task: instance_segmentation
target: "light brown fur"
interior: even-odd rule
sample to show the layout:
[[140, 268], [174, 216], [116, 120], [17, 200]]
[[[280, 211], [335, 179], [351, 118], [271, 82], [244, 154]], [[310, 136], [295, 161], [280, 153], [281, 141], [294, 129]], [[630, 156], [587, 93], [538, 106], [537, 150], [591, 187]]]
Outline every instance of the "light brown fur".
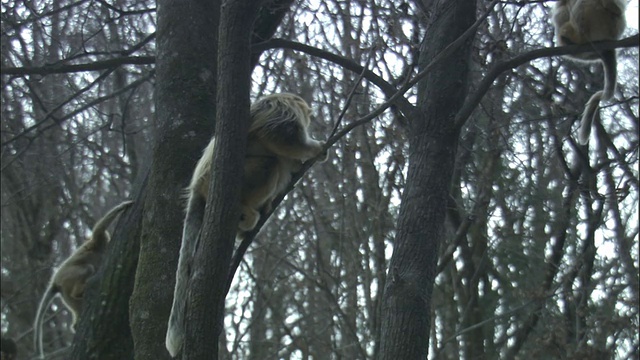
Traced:
[[[282, 192], [290, 181], [292, 173], [300, 169], [303, 162], [316, 156], [322, 151], [322, 143], [311, 138], [308, 133], [311, 111], [309, 105], [298, 95], [283, 93], [265, 96], [254, 103], [251, 107], [251, 124], [249, 129], [244, 169], [244, 178], [241, 194], [241, 217], [238, 227], [238, 236], [253, 229], [259, 220], [261, 212], [270, 209], [272, 200]], [[182, 244], [176, 277], [176, 284], [173, 304], [166, 337], [166, 346], [171, 355], [175, 356], [182, 346], [184, 327], [185, 296], [188, 288], [189, 270], [194, 245], [203, 222], [204, 210], [207, 198], [211, 173], [211, 165], [216, 141], [212, 139], [198, 162], [188, 189], [189, 196], [183, 232]]]
[[[626, 26], [624, 13], [626, 5], [624, 0], [558, 0], [553, 13], [553, 20], [556, 33], [556, 38], [559, 45], [586, 44], [601, 41], [616, 40], [620, 38]], [[596, 52], [590, 52], [567, 55], [567, 58], [580, 62], [591, 62], [602, 61], [605, 74], [605, 84], [603, 90], [596, 92], [588, 101], [582, 116], [579, 132], [579, 143], [588, 144], [592, 123], [601, 100], [608, 100], [613, 97], [617, 80], [616, 67], [616, 57], [615, 50], [605, 50], [600, 53]]]
[[106, 229], [121, 213], [134, 202], [126, 201], [113, 208], [96, 223], [92, 231], [92, 235], [70, 256], [64, 261], [54, 273], [39, 305], [34, 324], [34, 346], [42, 358], [43, 355], [43, 338], [42, 329], [45, 312], [55, 296], [59, 294], [64, 304], [70, 311], [73, 319], [72, 328], [76, 325], [78, 317], [82, 307], [84, 291], [88, 279], [95, 274], [102, 262], [108, 244], [110, 240], [110, 236]]
[[[244, 169], [245, 179], [241, 198], [242, 218], [239, 225], [239, 230], [248, 231], [254, 228], [259, 218], [259, 212], [264, 205], [268, 205], [273, 198], [284, 189], [290, 180], [290, 175], [299, 169], [303, 161], [312, 158], [322, 150], [322, 144], [308, 136], [307, 129], [310, 123], [311, 110], [304, 100], [294, 94], [277, 94], [264, 97], [254, 104], [251, 109], [252, 122], [249, 131]], [[208, 197], [211, 163], [216, 140], [212, 139], [198, 162], [188, 189], [191, 197], [197, 196]]]

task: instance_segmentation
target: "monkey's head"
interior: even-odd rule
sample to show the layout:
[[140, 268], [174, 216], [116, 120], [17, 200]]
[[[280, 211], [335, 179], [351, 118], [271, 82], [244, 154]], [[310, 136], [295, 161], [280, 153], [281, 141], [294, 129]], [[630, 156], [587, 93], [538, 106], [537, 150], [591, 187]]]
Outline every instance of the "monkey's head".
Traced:
[[307, 102], [300, 97], [296, 95], [288, 93], [281, 93], [279, 94], [272, 94], [261, 98], [252, 104], [250, 112], [251, 114], [251, 121], [250, 132], [259, 128], [273, 126], [277, 125], [283, 122], [300, 122], [305, 129], [310, 125], [311, 109]]

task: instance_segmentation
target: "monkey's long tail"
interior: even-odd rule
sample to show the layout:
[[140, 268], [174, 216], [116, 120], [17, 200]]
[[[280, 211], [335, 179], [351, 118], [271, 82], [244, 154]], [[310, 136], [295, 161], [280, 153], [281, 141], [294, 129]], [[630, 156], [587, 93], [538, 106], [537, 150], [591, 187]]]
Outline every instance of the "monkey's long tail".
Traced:
[[54, 285], [50, 283], [47, 288], [40, 301], [34, 322], [33, 328], [34, 340], [34, 347], [35, 351], [39, 354], [39, 358], [44, 359], [43, 340], [43, 325], [46, 309], [48, 309], [55, 296], [59, 292], [52, 286]]
[[184, 223], [181, 248], [176, 275], [176, 282], [174, 293], [173, 303], [169, 319], [165, 343], [166, 348], [173, 358], [175, 357], [181, 349], [183, 343], [185, 330], [187, 293], [192, 272], [192, 263], [195, 250], [197, 246], [197, 241], [203, 220], [206, 201], [204, 197], [192, 192], [189, 199]]
[[586, 104], [585, 109], [582, 115], [581, 123], [578, 134], [578, 137], [580, 144], [585, 145], [588, 143], [592, 125], [598, 110], [599, 105], [602, 100], [608, 100], [613, 97], [615, 90], [617, 81], [616, 54], [615, 50], [607, 50], [601, 54], [603, 65], [605, 78], [604, 79], [604, 88], [592, 95]]
[[96, 247], [100, 247], [105, 245], [109, 241], [109, 237], [106, 230], [113, 221], [127, 208], [133, 204], [133, 201], [126, 201], [114, 207], [97, 222], [94, 226], [92, 230], [92, 238], [94, 242]]
[[589, 139], [592, 126], [594, 120], [599, 106], [600, 102], [603, 98], [604, 91], [600, 90], [591, 96], [591, 97], [586, 104], [585, 107], [580, 124], [580, 127], [578, 131], [578, 139], [580, 144], [584, 145], [588, 144]]

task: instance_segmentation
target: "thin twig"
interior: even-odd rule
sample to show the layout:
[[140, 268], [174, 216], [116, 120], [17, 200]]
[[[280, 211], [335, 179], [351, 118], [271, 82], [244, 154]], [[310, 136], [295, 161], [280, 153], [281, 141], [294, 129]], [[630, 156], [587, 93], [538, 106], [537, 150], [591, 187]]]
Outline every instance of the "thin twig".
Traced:
[[355, 82], [348, 96], [344, 106], [340, 113], [336, 122], [330, 134], [329, 139], [335, 134], [345, 115], [348, 109], [358, 87], [363, 78], [368, 67], [371, 59], [376, 48], [374, 45], [371, 50], [363, 68]]

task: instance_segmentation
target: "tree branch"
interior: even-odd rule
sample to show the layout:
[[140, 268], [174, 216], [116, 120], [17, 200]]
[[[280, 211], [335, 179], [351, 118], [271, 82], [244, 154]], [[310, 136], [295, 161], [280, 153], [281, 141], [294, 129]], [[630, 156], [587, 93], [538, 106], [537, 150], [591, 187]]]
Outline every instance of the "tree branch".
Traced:
[[[351, 60], [339, 55], [320, 49], [304, 44], [293, 41], [282, 39], [272, 39], [265, 42], [253, 45], [252, 48], [253, 51], [264, 51], [268, 49], [281, 48], [286, 48], [298, 51], [329, 61], [357, 74], [363, 74], [363, 77], [374, 84], [389, 98], [393, 97], [398, 91], [395, 87], [373, 72]], [[404, 97], [396, 97], [395, 104], [405, 116], [409, 116], [413, 112], [414, 108], [412, 104], [407, 101]]]
[[[47, 120], [54, 111], [59, 109], [64, 103], [47, 114], [50, 116], [45, 116], [44, 119], [25, 129], [25, 130], [4, 142], [0, 145], [3, 147], [25, 136], [39, 127], [41, 132], [46, 130], [53, 126], [56, 126], [78, 114], [104, 101], [115, 97], [132, 89], [137, 87], [143, 83], [150, 80], [154, 75], [156, 71], [151, 71], [150, 73], [105, 96], [99, 97], [78, 108], [66, 115], [58, 119], [54, 119], [54, 123], [50, 125], [40, 128], [42, 124]], [[72, 98], [68, 100], [71, 101]]]
[[493, 83], [502, 73], [539, 58], [543, 58], [553, 56], [557, 56], [587, 52], [610, 50], [620, 48], [639, 47], [640, 35], [636, 35], [617, 41], [605, 41], [596, 43], [580, 45], [575, 45], [537, 49], [517, 56], [513, 58], [497, 64], [491, 69], [480, 83], [474, 93], [468, 96], [464, 104], [458, 113], [455, 120], [455, 125], [459, 128], [463, 126], [471, 114], [487, 92]]
[[1, 75], [35, 75], [33, 74], [44, 75], [66, 73], [71, 73], [87, 71], [96, 71], [113, 68], [124, 65], [146, 65], [155, 64], [155, 56], [125, 56], [101, 61], [97, 61], [83, 64], [65, 65], [56, 64], [52, 65], [46, 65], [39, 67], [4, 67], [0, 68]]

